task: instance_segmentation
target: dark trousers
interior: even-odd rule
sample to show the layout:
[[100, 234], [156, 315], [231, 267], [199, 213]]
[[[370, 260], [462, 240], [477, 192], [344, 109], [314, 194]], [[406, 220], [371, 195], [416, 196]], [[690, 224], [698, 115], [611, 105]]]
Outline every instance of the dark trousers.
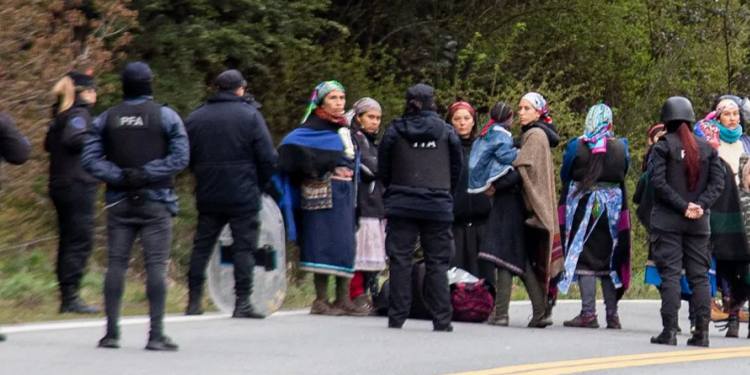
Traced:
[[121, 303], [124, 289], [126, 273], [131, 256], [131, 252], [136, 236], [140, 236], [144, 251], [144, 258], [147, 280], [146, 290], [150, 306], [151, 338], [159, 338], [163, 333], [163, 322], [167, 289], [166, 282], [166, 275], [172, 239], [172, 215], [165, 204], [149, 200], [138, 206], [131, 205], [126, 199], [109, 208], [107, 214], [108, 248], [109, 263], [104, 288], [106, 312], [108, 320], [107, 327], [108, 336], [119, 335], [118, 323], [121, 310]]
[[601, 280], [602, 289], [606, 311], [608, 316], [617, 314], [618, 303], [617, 296], [617, 290], [611, 277], [607, 276], [600, 277], [589, 275], [578, 275], [578, 281], [582, 302], [582, 313], [586, 313], [595, 314], [596, 310], [596, 283], [597, 279]]
[[63, 187], [51, 187], [49, 193], [57, 213], [59, 237], [56, 272], [60, 290], [64, 291], [71, 289], [77, 290], [92, 251], [93, 241], [94, 213], [94, 204], [97, 192], [97, 185], [75, 182]]
[[259, 227], [258, 211], [248, 211], [242, 213], [234, 214], [200, 213], [199, 218], [197, 232], [194, 238], [194, 243], [188, 275], [189, 288], [192, 293], [198, 294], [202, 293], [207, 265], [220, 234], [225, 225], [229, 224], [233, 240], [231, 247], [233, 258], [235, 285], [235, 292], [237, 297], [246, 297], [252, 293], [252, 281], [254, 262], [255, 262], [253, 253], [257, 247]]
[[711, 307], [710, 286], [707, 274], [711, 265], [711, 256], [709, 248], [709, 234], [694, 234], [667, 232], [654, 229], [651, 235], [653, 258], [662, 280], [660, 291], [662, 299], [661, 313], [665, 320], [676, 322], [681, 304], [681, 293], [680, 280], [683, 267], [692, 293], [690, 305], [694, 308], [697, 326], [708, 325], [710, 319]]
[[433, 323], [436, 328], [443, 328], [450, 324], [452, 316], [452, 309], [447, 274], [452, 253], [452, 247], [453, 237], [451, 229], [451, 223], [426, 220], [409, 219], [397, 217], [389, 217], [386, 238], [386, 252], [390, 259], [390, 306], [388, 314], [392, 324], [402, 325], [408, 317], [412, 302], [412, 268], [415, 244], [419, 235], [425, 259], [424, 299], [433, 319]]

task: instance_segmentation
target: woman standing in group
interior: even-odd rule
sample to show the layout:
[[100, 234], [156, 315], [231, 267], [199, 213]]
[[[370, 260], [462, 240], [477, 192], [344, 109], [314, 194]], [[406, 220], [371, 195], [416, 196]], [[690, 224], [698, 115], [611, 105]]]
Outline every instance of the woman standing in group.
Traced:
[[683, 267], [692, 293], [690, 302], [694, 307], [696, 315], [696, 331], [687, 343], [692, 346], [709, 346], [708, 334], [710, 315], [710, 297], [709, 282], [707, 274], [711, 266], [711, 255], [708, 244], [710, 233], [708, 210], [719, 197], [724, 186], [724, 173], [717, 151], [705, 140], [694, 135], [689, 129], [695, 118], [692, 104], [684, 97], [671, 97], [662, 106], [661, 121], [668, 131], [654, 147], [649, 168], [649, 177], [654, 187], [655, 193], [651, 222], [651, 237], [652, 255], [662, 280], [660, 291], [662, 302], [661, 310], [663, 330], [658, 336], [652, 337], [651, 342], [655, 344], [676, 345], [681, 289], [679, 285]]
[[[301, 125], [284, 138], [279, 149], [279, 169], [288, 177], [289, 185], [298, 187], [300, 196], [298, 218], [299, 228], [297, 242], [300, 247], [300, 270], [313, 272], [316, 297], [311, 308], [311, 314], [364, 316], [369, 314], [369, 310], [355, 306], [350, 299], [350, 280], [354, 273], [355, 245], [355, 189], [357, 156], [344, 112], [346, 98], [344, 87], [336, 81], [326, 81], [316, 87]], [[327, 294], [328, 280], [332, 274], [336, 280], [336, 294], [334, 303], [329, 303]]]
[[716, 262], [716, 274], [722, 281], [722, 291], [725, 312], [728, 313], [728, 320], [726, 337], [739, 338], [739, 316], [741, 309], [747, 298], [748, 287], [746, 280], [750, 258], [747, 233], [743, 224], [738, 185], [740, 171], [740, 160], [743, 155], [750, 154], [750, 143], [747, 136], [743, 135], [738, 97], [731, 96], [719, 100], [714, 112], [695, 125], [695, 133], [701, 135], [716, 148], [726, 174], [725, 185], [720, 196], [711, 208], [713, 215], [710, 221], [711, 233], [711, 247], [712, 255]]
[[356, 232], [356, 254], [354, 266], [356, 271], [351, 283], [350, 297], [357, 306], [367, 308], [371, 305], [365, 294], [370, 291], [371, 297], [377, 290], [377, 275], [386, 268], [385, 241], [385, 215], [382, 197], [383, 191], [382, 184], [378, 178], [378, 151], [376, 139], [380, 129], [382, 110], [380, 104], [372, 98], [363, 98], [356, 102], [347, 114], [347, 118], [351, 124], [353, 140], [360, 154], [360, 180], [357, 191], [357, 208], [358, 228]]
[[568, 327], [599, 328], [596, 312], [596, 279], [600, 278], [605, 301], [607, 329], [621, 329], [617, 308], [617, 303], [629, 286], [630, 272], [630, 222], [625, 190], [625, 178], [629, 165], [628, 143], [626, 139], [615, 139], [612, 133], [613, 114], [610, 108], [603, 103], [589, 109], [583, 135], [570, 141], [565, 150], [561, 172], [562, 189], [560, 200], [564, 215], [565, 273], [558, 285], [559, 291], [566, 295], [571, 284], [577, 280], [580, 288], [582, 303], [581, 314], [563, 324]]
[[97, 97], [93, 76], [77, 72], [70, 72], [56, 83], [53, 89], [56, 101], [53, 107], [53, 119], [48, 130], [45, 141], [45, 149], [50, 155], [49, 184], [49, 194], [57, 211], [59, 236], [57, 266], [56, 270], [61, 296], [60, 313], [96, 314], [100, 312], [99, 308], [87, 305], [79, 296], [81, 280], [93, 247], [94, 207], [99, 181], [84, 171], [81, 165], [81, 155], [86, 132], [92, 120], [89, 108], [95, 104]]
[[448, 120], [454, 128], [462, 143], [464, 160], [464, 167], [459, 184], [454, 193], [454, 200], [453, 209], [454, 215], [453, 230], [455, 246], [455, 253], [450, 267], [458, 267], [486, 281], [488, 285], [494, 285], [494, 268], [491, 264], [484, 261], [479, 261], [477, 256], [484, 243], [483, 239], [486, 228], [486, 222], [491, 207], [489, 198], [483, 194], [469, 194], [468, 189], [469, 172], [468, 163], [473, 144], [476, 138], [475, 123], [476, 114], [474, 109], [469, 103], [461, 101], [453, 104], [449, 107]]

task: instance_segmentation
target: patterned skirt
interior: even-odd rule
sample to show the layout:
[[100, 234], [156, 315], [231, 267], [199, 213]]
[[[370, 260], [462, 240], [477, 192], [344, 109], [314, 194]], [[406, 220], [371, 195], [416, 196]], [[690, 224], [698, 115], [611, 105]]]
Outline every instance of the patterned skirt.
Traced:
[[354, 268], [358, 271], [380, 271], [385, 270], [386, 266], [385, 239], [385, 221], [375, 218], [363, 218], [359, 219], [359, 228], [356, 233], [356, 255]]

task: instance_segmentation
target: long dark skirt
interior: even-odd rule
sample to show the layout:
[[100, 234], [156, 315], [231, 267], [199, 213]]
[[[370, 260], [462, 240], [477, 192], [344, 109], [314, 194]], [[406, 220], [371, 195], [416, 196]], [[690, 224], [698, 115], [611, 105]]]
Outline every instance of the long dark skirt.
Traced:
[[521, 192], [498, 191], [494, 197], [492, 209], [486, 224], [486, 229], [484, 241], [478, 257], [489, 262], [498, 267], [505, 268], [515, 275], [520, 276], [524, 275], [529, 258], [527, 253], [525, 236], [526, 230], [524, 223], [526, 218], [526, 211], [523, 197]]
[[333, 208], [325, 210], [310, 210], [302, 212], [302, 239], [300, 249], [300, 269], [309, 272], [349, 277], [353, 277], [354, 271], [354, 263], [356, 251], [355, 242], [354, 185], [349, 181], [332, 180], [332, 196]]
[[[575, 274], [579, 275], [606, 276], [610, 274], [610, 266], [613, 250], [613, 241], [607, 221], [607, 214], [605, 210], [588, 237], [583, 246], [583, 250], [578, 261]], [[586, 204], [579, 204], [574, 215], [571, 236], [572, 238], [577, 232], [586, 210]], [[588, 225], [593, 224], [594, 218], [592, 218]]]

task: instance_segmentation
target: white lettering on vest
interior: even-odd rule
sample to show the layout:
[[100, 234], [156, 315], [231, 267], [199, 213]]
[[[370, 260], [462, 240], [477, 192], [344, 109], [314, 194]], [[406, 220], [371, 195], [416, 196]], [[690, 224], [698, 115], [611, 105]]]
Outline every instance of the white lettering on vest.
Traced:
[[437, 148], [436, 143], [435, 141], [431, 141], [429, 142], [416, 142], [412, 144], [412, 148]]
[[144, 122], [141, 116], [124, 116], [120, 118], [119, 126], [124, 127], [139, 127], [144, 126]]

